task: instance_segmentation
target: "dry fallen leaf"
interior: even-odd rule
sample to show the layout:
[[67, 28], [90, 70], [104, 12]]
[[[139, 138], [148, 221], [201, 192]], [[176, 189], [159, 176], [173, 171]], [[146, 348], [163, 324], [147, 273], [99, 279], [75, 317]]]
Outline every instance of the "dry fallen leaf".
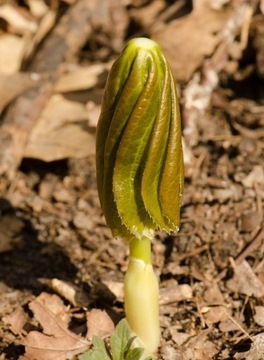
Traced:
[[177, 302], [189, 299], [193, 296], [191, 287], [187, 284], [178, 285], [176, 281], [169, 281], [166, 287], [161, 288], [160, 293], [160, 302], [159, 300], [160, 305], [165, 305], [171, 303]]
[[[51, 335], [61, 333], [59, 328], [61, 324], [64, 327], [68, 325], [70, 318], [67, 306], [64, 305], [62, 300], [56, 295], [51, 295], [47, 293], [43, 292], [35, 299], [28, 305], [33, 312], [35, 317], [41, 324], [45, 333]], [[53, 324], [53, 319], [57, 320]]]
[[25, 346], [25, 354], [18, 359], [23, 360], [43, 360], [52, 359], [61, 360], [70, 359], [76, 355], [84, 352], [89, 347], [89, 342], [80, 336], [72, 332], [68, 329], [68, 325], [71, 319], [70, 313], [67, 306], [65, 306], [62, 300], [57, 295], [53, 295], [43, 292], [39, 296], [29, 303], [29, 307], [33, 314], [35, 321], [37, 321], [43, 330], [41, 332], [36, 330], [30, 331], [27, 333], [25, 329], [25, 324], [31, 322], [28, 316], [24, 311], [22, 307], [17, 308], [13, 314], [6, 316], [2, 319], [5, 323], [9, 325], [13, 333], [20, 338], [20, 343]]
[[170, 326], [169, 329], [170, 334], [173, 340], [177, 345], [179, 347], [185, 343], [191, 336], [190, 334], [183, 332], [179, 332], [178, 330], [178, 326], [176, 325], [172, 326]]
[[22, 15], [23, 14], [17, 10], [19, 9], [9, 4], [5, 4], [0, 7], [0, 18], [2, 18], [14, 28], [15, 28], [17, 33], [22, 34], [25, 32], [35, 32], [37, 28], [37, 24], [32, 20], [28, 19], [27, 17]]
[[[25, 39], [19, 37], [14, 35], [8, 34], [1, 34], [0, 39], [0, 73], [8, 75], [15, 73], [19, 70], [23, 54], [23, 50], [25, 45]], [[12, 49], [12, 51], [9, 50]]]
[[224, 27], [230, 15], [228, 11], [214, 11], [204, 6], [193, 10], [192, 12], [184, 17], [173, 21], [165, 27], [152, 35], [153, 39], [160, 43], [171, 66], [173, 74], [178, 81], [188, 81], [196, 70], [201, 66], [204, 59], [212, 54], [219, 41], [219, 35]]
[[64, 73], [59, 77], [55, 86], [55, 91], [64, 93], [67, 92], [85, 90], [89, 89], [95, 86], [98, 82], [98, 77], [102, 75], [105, 70], [105, 65], [101, 64], [91, 65], [86, 67], [78, 68], [66, 73]]
[[217, 283], [213, 283], [207, 286], [203, 296], [204, 301], [208, 304], [224, 304], [225, 301], [222, 292], [221, 292], [218, 284]]
[[255, 308], [254, 321], [260, 326], [264, 327], [264, 306], [255, 306]]
[[244, 186], [249, 188], [253, 187], [255, 183], [263, 184], [264, 182], [264, 170], [262, 165], [255, 165], [250, 173], [244, 178], [241, 181]]
[[208, 327], [213, 324], [215, 324], [221, 321], [227, 321], [229, 318], [227, 314], [227, 309], [223, 306], [216, 306], [210, 307], [204, 306], [206, 307], [202, 307], [201, 310], [202, 315], [205, 322]]
[[97, 336], [101, 338], [104, 338], [108, 336], [113, 332], [115, 327], [113, 322], [112, 320], [106, 312], [106, 311], [98, 309], [92, 309], [87, 315], [87, 328], [88, 326], [87, 338], [92, 338], [93, 336]]
[[232, 332], [236, 331], [240, 331], [244, 330], [243, 325], [243, 323], [241, 319], [231, 317], [230, 319], [225, 321], [221, 321], [219, 325], [219, 330], [224, 333]]
[[254, 296], [257, 298], [264, 296], [264, 284], [259, 280], [250, 266], [247, 261], [244, 261], [240, 264], [235, 266], [234, 271], [234, 275], [231, 279], [227, 281], [227, 286], [231, 291], [244, 294], [248, 296]]
[[81, 158], [95, 153], [95, 135], [89, 131], [88, 121], [89, 117], [85, 105], [75, 102], [67, 100], [61, 95], [52, 96], [44, 110], [41, 117], [32, 132], [24, 153], [24, 157], [40, 159], [48, 162], [63, 159], [70, 157]]
[[48, 6], [46, 5], [44, 0], [27, 0], [27, 3], [29, 7], [30, 11], [34, 17], [39, 18], [45, 15], [45, 14], [48, 10]]
[[3, 317], [2, 319], [5, 324], [9, 325], [11, 330], [15, 335], [19, 335], [21, 336], [26, 333], [25, 332], [23, 329], [23, 328], [27, 321], [27, 317], [22, 307], [17, 307], [15, 310], [15, 311], [8, 315]]
[[[162, 347], [162, 353], [165, 359], [176, 360], [211, 360], [216, 353], [217, 349], [215, 345], [211, 342], [206, 340], [209, 330], [203, 330], [196, 336], [185, 336], [188, 334], [184, 334], [182, 339], [178, 341], [184, 342], [180, 347], [179, 345], [179, 350], [175, 350], [174, 348]], [[184, 341], [185, 338], [185, 342]]]
[[208, 6], [213, 9], [220, 9], [225, 5], [231, 1], [232, 0], [193, 0], [193, 7], [196, 8], [201, 7]]
[[23, 343], [25, 346], [25, 352], [24, 359], [31, 360], [45, 360], [49, 359], [64, 360], [72, 357], [77, 354], [84, 352], [88, 346], [88, 342], [80, 336], [72, 332], [68, 329], [69, 315], [66, 311], [66, 308], [61, 299], [55, 295], [51, 295], [46, 293], [43, 293], [30, 303], [29, 307], [32, 311], [36, 320], [40, 323], [43, 329], [43, 333], [36, 331], [30, 331], [27, 336], [23, 338]]
[[31, 74], [19, 72], [11, 75], [6, 75], [0, 74], [0, 114], [6, 106], [20, 94], [26, 90], [33, 86], [37, 84], [37, 78], [32, 76], [31, 75]]
[[87, 342], [73, 333], [67, 332], [63, 329], [61, 329], [61, 333], [59, 335], [49, 336], [36, 331], [31, 331], [28, 335], [24, 340], [25, 350], [25, 355], [22, 359], [33, 360], [42, 360], [53, 359], [60, 360], [71, 359], [75, 355], [82, 353], [88, 348], [88, 342]]

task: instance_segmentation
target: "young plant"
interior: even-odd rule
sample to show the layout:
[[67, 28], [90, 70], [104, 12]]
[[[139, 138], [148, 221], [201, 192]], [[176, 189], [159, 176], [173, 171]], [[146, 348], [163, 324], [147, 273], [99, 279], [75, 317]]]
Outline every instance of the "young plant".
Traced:
[[[140, 360], [144, 351], [143, 348], [135, 347], [137, 348], [132, 348], [132, 345], [136, 337], [131, 337], [130, 329], [125, 319], [120, 321], [110, 339], [110, 346], [107, 346], [103, 340], [96, 336], [93, 337], [92, 341], [93, 345], [93, 349], [88, 350], [83, 354], [78, 357], [78, 360]], [[154, 360], [150, 357], [148, 357], [143, 360]]]
[[156, 228], [172, 232], [178, 231], [180, 215], [180, 206], [183, 189], [184, 171], [181, 138], [180, 112], [174, 83], [169, 66], [158, 43], [146, 38], [137, 38], [128, 42], [122, 53], [113, 65], [108, 77], [103, 98], [102, 108], [97, 130], [96, 153], [97, 178], [99, 197], [106, 221], [114, 236], [120, 237], [129, 244], [130, 254], [128, 269], [125, 278], [125, 308], [126, 318], [132, 331], [137, 337], [140, 345], [146, 349], [146, 354], [154, 354], [160, 344], [159, 314], [159, 291], [158, 282], [152, 266], [151, 257], [151, 244]]

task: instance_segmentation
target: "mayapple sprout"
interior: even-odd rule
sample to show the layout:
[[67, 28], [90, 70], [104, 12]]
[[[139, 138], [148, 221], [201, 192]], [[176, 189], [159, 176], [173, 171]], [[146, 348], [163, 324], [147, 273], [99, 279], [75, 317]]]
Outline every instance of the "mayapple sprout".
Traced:
[[106, 221], [114, 236], [119, 236], [129, 244], [130, 256], [128, 268], [125, 278], [125, 311], [127, 320], [131, 329], [137, 336], [140, 343], [149, 354], [154, 354], [160, 344], [159, 311], [158, 301], [159, 295], [158, 281], [153, 269], [151, 259], [151, 242], [157, 229], [173, 232], [178, 231], [180, 219], [180, 205], [182, 196], [184, 179], [184, 170], [181, 137], [181, 127], [179, 106], [172, 75], [168, 64], [158, 43], [146, 38], [136, 38], [129, 41], [120, 56], [112, 66], [106, 83], [97, 130], [96, 149], [97, 180], [99, 197]]

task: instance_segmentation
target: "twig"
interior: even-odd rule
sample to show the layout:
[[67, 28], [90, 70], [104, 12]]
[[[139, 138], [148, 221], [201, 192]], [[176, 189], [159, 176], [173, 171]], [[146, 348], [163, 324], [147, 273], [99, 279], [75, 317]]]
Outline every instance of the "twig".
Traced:
[[239, 264], [249, 255], [256, 249], [264, 237], [264, 226], [263, 226], [260, 231], [256, 236], [251, 242], [248, 247], [247, 246], [243, 252], [235, 259], [235, 263], [238, 264]]
[[228, 313], [225, 308], [226, 317], [227, 316], [242, 332], [253, 342], [254, 340], [244, 328], [230, 315]]
[[182, 260], [187, 259], [187, 258], [195, 256], [206, 250], [208, 250], [209, 247], [208, 244], [204, 244], [206, 245], [202, 245], [201, 247], [197, 248], [192, 251], [181, 256], [179, 256], [179, 259]]

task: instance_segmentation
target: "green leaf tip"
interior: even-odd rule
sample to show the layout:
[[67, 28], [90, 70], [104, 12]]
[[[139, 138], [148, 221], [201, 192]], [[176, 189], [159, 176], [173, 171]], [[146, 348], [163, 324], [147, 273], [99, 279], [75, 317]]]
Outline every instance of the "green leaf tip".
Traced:
[[153, 238], [154, 230], [160, 228], [169, 232], [178, 230], [180, 206], [183, 189], [184, 170], [181, 137], [181, 126], [179, 106], [171, 71], [159, 45], [155, 41], [145, 38], [137, 38], [129, 41], [121, 54], [111, 68], [106, 85], [102, 103], [102, 107], [97, 129], [96, 156], [97, 178], [99, 197], [106, 221], [114, 236], [119, 236], [128, 241], [135, 237], [139, 239], [143, 237]]

